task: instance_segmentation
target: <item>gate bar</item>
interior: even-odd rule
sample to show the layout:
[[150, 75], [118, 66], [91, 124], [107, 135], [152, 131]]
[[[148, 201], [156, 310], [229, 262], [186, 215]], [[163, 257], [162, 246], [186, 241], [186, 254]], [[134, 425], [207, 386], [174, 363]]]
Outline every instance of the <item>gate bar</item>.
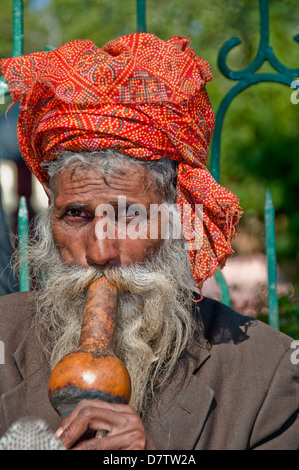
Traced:
[[275, 213], [270, 191], [268, 188], [266, 192], [265, 207], [265, 227], [266, 247], [266, 251], [268, 266], [268, 294], [269, 312], [268, 316], [270, 325], [279, 330], [279, 310], [278, 306], [277, 283], [277, 265], [276, 258], [275, 235]]

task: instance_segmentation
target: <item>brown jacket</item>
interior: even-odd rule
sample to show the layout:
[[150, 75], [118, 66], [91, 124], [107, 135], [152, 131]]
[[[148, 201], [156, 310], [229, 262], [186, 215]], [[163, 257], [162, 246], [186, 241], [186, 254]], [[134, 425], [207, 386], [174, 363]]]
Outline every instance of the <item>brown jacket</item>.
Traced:
[[[291, 358], [294, 351], [291, 347], [292, 339], [262, 323], [241, 315], [213, 300], [205, 299], [195, 305], [203, 323], [204, 331], [203, 339], [191, 346], [192, 355], [161, 394], [153, 405], [145, 425], [158, 449], [290, 449], [299, 449], [298, 390], [299, 364], [293, 364]], [[23, 416], [28, 416], [45, 419], [54, 431], [59, 425], [59, 419], [47, 399], [47, 386], [50, 370], [44, 361], [39, 344], [30, 326], [33, 309], [32, 297], [25, 292], [0, 297], [0, 339], [5, 345], [5, 364], [0, 364], [0, 436], [16, 420]]]

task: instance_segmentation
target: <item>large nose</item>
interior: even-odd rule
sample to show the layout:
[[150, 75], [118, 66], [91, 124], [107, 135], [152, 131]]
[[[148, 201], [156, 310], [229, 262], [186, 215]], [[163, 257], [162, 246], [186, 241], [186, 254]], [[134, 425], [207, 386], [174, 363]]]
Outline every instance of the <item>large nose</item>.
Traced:
[[120, 265], [120, 256], [118, 246], [118, 240], [110, 235], [108, 235], [98, 231], [96, 225], [96, 220], [95, 223], [91, 224], [88, 231], [86, 235], [86, 260], [89, 266], [96, 266], [94, 265], [105, 266], [103, 265], [111, 266]]

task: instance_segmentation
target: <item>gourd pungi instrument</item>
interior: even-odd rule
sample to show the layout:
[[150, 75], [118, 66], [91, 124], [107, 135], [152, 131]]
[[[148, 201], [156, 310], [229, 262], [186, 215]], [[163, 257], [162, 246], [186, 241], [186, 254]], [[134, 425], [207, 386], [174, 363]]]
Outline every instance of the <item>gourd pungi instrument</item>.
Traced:
[[79, 402], [84, 399], [98, 399], [113, 403], [129, 403], [131, 388], [130, 377], [124, 365], [115, 355], [113, 351], [113, 335], [116, 321], [117, 303], [117, 288], [113, 285], [103, 275], [89, 286], [82, 322], [82, 329], [78, 348], [61, 359], [53, 369], [48, 386], [48, 395], [52, 405], [62, 419], [66, 418], [74, 409]]

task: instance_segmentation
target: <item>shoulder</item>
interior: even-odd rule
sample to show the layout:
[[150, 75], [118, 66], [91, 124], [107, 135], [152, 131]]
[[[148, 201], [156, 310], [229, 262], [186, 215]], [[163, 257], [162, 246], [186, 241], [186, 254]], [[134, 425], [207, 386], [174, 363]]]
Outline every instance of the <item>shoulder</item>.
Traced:
[[202, 302], [198, 302], [197, 313], [200, 317], [203, 327], [205, 338], [212, 347], [221, 346], [230, 349], [236, 350], [236, 348], [254, 351], [254, 357], [257, 353], [265, 354], [273, 359], [276, 357], [277, 361], [286, 351], [290, 349], [293, 339], [283, 333], [260, 321], [254, 318], [240, 314], [229, 307], [215, 300], [207, 298], [203, 298]]
[[4, 342], [6, 346], [9, 345], [13, 348], [17, 346], [29, 329], [31, 325], [32, 319], [34, 312], [34, 302], [32, 293], [26, 292], [19, 292], [6, 295], [0, 297], [0, 322], [1, 326], [0, 333], [0, 340]]
[[298, 400], [296, 390], [299, 375], [299, 369], [292, 359], [293, 348], [292, 347], [293, 339], [268, 325], [254, 318], [242, 315], [230, 308], [212, 299], [205, 298], [196, 304], [196, 315], [202, 327], [208, 353], [206, 360], [196, 371], [197, 377], [213, 390], [215, 407], [208, 420], [204, 444], [209, 446], [216, 429], [221, 429], [220, 440], [216, 443], [224, 448], [239, 448], [295, 449], [298, 445], [298, 422], [296, 418], [298, 411]]

